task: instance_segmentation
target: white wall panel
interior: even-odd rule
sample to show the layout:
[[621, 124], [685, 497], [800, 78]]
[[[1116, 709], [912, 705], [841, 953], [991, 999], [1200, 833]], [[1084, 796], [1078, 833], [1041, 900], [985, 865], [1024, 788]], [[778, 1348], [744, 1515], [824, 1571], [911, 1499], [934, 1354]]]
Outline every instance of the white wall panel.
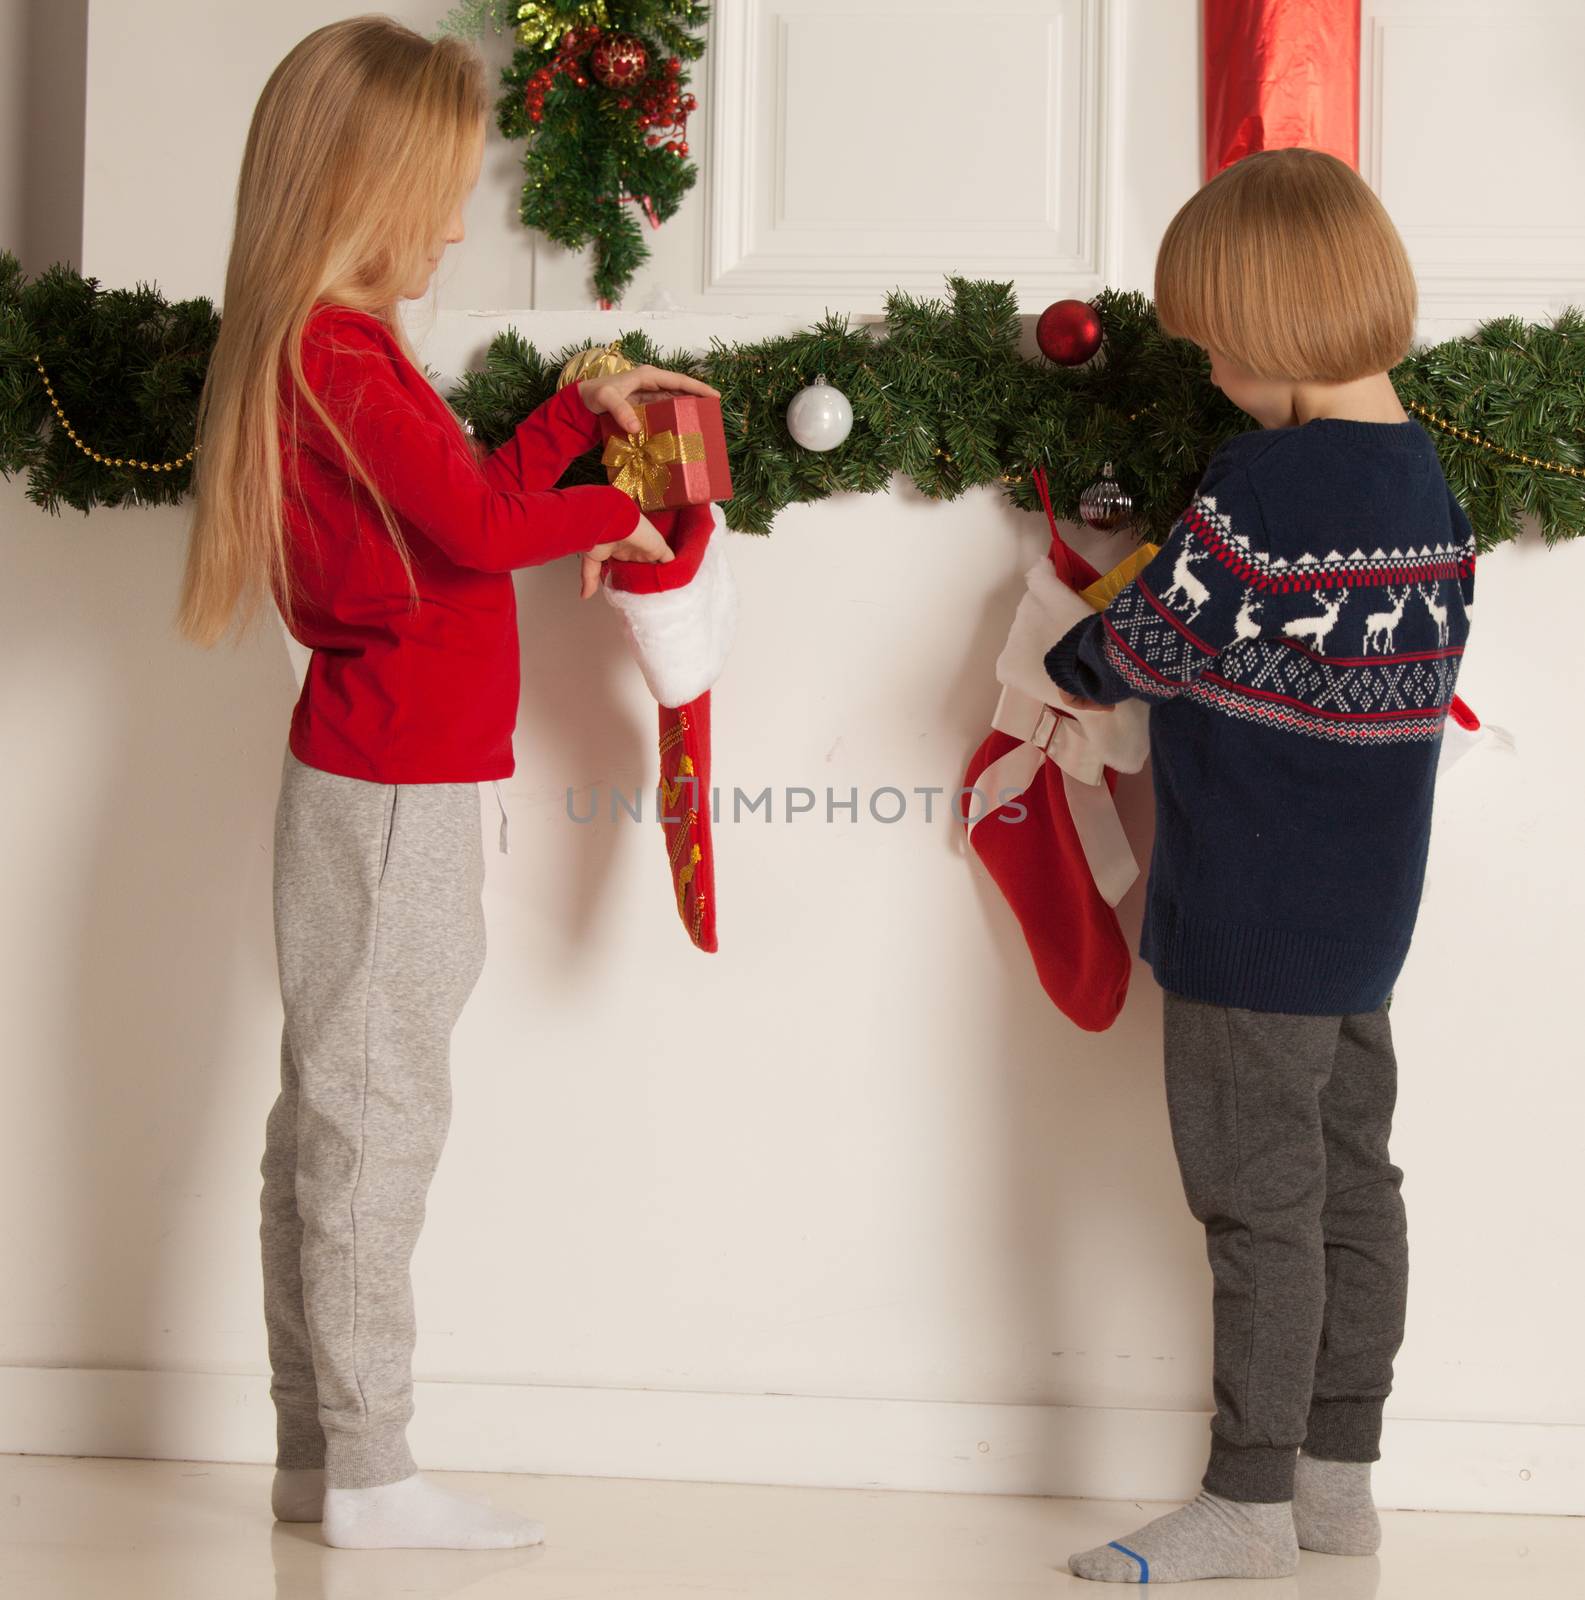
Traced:
[[1578, 84], [1585, 57], [1585, 7], [1576, 0], [1365, 0], [1362, 34], [1361, 167], [1402, 231], [1419, 279], [1426, 331], [1440, 335], [1477, 318], [1508, 313], [1538, 318], [1566, 303], [1585, 301], [1585, 218], [1576, 177], [1585, 164], [1585, 114]]
[[1030, 310], [1062, 294], [1090, 294], [1106, 283], [1113, 264], [1115, 70], [1120, 9], [1099, 0], [1007, 0], [981, 7], [950, 0], [743, 0], [719, 7], [714, 21], [707, 259], [708, 289], [784, 301], [789, 294], [871, 309], [891, 286], [936, 291], [946, 273], [1015, 278]]
[[22, 253], [25, 216], [25, 157], [24, 153], [27, 103], [25, 75], [27, 52], [29, 0], [0, 0], [0, 248]]

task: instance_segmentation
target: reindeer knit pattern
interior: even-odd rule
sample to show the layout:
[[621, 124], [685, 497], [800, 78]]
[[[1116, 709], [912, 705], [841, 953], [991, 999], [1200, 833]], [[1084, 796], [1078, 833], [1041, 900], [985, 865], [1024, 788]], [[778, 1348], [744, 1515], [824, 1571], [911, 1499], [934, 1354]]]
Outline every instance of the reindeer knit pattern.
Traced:
[[1149, 700], [1158, 828], [1141, 946], [1164, 988], [1195, 1000], [1256, 1010], [1329, 1015], [1370, 1011], [1385, 1002], [1405, 958], [1422, 888], [1439, 745], [1467, 636], [1476, 560], [1473, 533], [1442, 475], [1434, 446], [1421, 426], [1319, 419], [1300, 426], [1256, 431], [1231, 440], [1214, 458], [1195, 497], [1157, 556], [1101, 615], [1084, 619], [1047, 654], [1047, 671], [1063, 691], [1103, 704], [1134, 696]]

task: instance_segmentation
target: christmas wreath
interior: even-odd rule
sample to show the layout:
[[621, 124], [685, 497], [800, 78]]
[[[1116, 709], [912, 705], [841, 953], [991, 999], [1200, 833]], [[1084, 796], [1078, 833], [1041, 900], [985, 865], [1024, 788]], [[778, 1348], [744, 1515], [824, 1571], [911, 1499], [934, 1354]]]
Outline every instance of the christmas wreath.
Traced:
[[505, 137], [526, 140], [520, 214], [523, 223], [572, 250], [593, 244], [593, 285], [604, 306], [618, 300], [649, 253], [643, 233], [669, 219], [698, 178], [687, 143], [687, 118], [697, 108], [685, 64], [702, 55], [708, 7], [690, 0], [463, 0], [441, 25], [444, 32], [473, 37], [490, 25], [514, 30], [516, 46], [497, 108], [498, 125]]

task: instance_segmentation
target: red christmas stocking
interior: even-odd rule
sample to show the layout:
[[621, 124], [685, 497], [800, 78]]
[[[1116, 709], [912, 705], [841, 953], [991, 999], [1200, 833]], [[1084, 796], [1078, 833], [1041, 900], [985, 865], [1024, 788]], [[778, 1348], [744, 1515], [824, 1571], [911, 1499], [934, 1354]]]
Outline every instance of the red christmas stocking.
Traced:
[[694, 504], [648, 514], [674, 550], [674, 560], [664, 564], [613, 560], [607, 563], [605, 596], [621, 615], [628, 642], [659, 705], [659, 807], [678, 913], [694, 945], [707, 952], [717, 951], [714, 861], [711, 827], [710, 688], [722, 670], [736, 621], [736, 592], [720, 541], [711, 537], [722, 519], [714, 504]]
[[1076, 622], [1099, 607], [1149, 558], [1148, 546], [1103, 579], [1064, 542], [1047, 503], [1052, 538], [1049, 553], [1033, 568], [995, 673], [1003, 687], [990, 732], [968, 765], [960, 814], [971, 844], [1018, 919], [1041, 982], [1051, 1000], [1080, 1028], [1101, 1032], [1116, 1020], [1127, 994], [1133, 959], [1113, 909], [1139, 873], [1117, 817], [1112, 795], [1117, 773], [1139, 771], [1148, 753], [1148, 707], [1129, 700], [1107, 713], [1070, 709], [1044, 669], [1045, 652]]

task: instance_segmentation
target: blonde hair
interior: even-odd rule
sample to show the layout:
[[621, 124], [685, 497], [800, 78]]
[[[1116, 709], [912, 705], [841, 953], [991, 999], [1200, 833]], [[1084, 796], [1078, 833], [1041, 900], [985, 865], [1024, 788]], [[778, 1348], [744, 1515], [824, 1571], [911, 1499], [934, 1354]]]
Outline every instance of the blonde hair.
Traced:
[[1389, 370], [1401, 360], [1412, 341], [1417, 310], [1417, 287], [1402, 240], [1378, 197], [1350, 166], [1326, 153], [1297, 148], [1251, 154], [1221, 172], [1185, 203], [1168, 226], [1156, 260], [1155, 291], [1158, 318], [1167, 332], [1223, 354], [1255, 378], [1342, 383]]
[[[482, 62], [455, 38], [432, 42], [387, 18], [366, 15], [323, 27], [302, 40], [272, 72], [254, 111], [241, 168], [221, 327], [200, 403], [195, 508], [177, 623], [188, 639], [211, 646], [237, 621], [244, 629], [270, 593], [290, 619], [295, 595], [286, 550], [281, 437], [294, 429], [298, 405], [306, 402], [344, 452], [350, 472], [371, 495], [403, 560], [416, 601], [410, 556], [387, 506], [344, 434], [305, 384], [300, 347], [305, 326], [318, 301], [350, 306], [380, 318], [406, 350], [396, 310], [405, 282], [442, 235], [447, 217], [467, 191], [475, 142], [488, 104]], [[293, 382], [284, 419], [281, 402], [284, 372]]]

